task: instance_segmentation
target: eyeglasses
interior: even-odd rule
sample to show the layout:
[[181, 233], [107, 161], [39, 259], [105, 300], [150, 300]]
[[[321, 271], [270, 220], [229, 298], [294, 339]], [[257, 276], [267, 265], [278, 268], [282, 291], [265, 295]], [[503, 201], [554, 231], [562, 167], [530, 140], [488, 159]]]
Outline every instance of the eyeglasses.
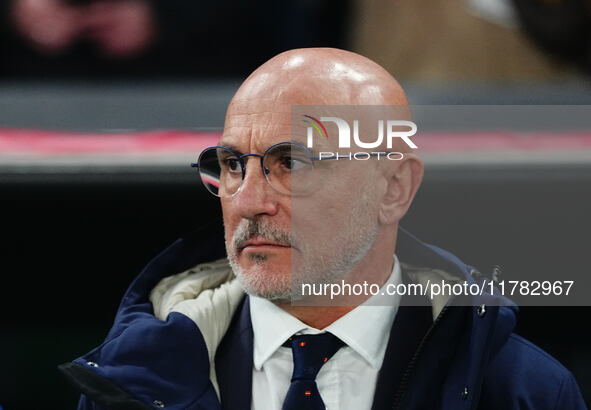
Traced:
[[[314, 156], [309, 149], [300, 144], [291, 142], [280, 142], [269, 147], [263, 155], [253, 154], [246, 154], [240, 155], [228, 147], [220, 146], [209, 147], [202, 151], [197, 162], [191, 163], [191, 167], [199, 168], [199, 173], [202, 181], [207, 190], [217, 197], [232, 197], [239, 192], [246, 174], [245, 161], [247, 157], [259, 157], [263, 173], [268, 183], [278, 192], [288, 195], [300, 195], [308, 192], [314, 180], [315, 162], [320, 161], [344, 158], [351, 158], [347, 155]], [[368, 153], [369, 157], [386, 153]]]

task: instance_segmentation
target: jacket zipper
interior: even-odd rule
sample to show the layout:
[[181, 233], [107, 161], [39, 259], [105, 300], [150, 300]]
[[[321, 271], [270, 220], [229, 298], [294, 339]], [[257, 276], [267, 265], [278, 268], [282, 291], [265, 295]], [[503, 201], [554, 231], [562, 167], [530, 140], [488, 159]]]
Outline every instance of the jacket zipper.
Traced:
[[426, 343], [431, 336], [434, 330], [446, 313], [448, 309], [449, 305], [446, 304], [419, 344], [408, 365], [404, 373], [394, 398], [392, 410], [399, 410], [407, 390], [407, 385], [410, 377], [416, 365], [416, 362], [422, 351]]

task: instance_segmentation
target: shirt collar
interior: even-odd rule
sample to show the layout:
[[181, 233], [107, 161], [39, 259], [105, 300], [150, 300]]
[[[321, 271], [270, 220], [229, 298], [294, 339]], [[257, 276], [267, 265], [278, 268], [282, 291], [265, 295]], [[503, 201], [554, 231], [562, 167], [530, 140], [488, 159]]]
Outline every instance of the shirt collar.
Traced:
[[322, 330], [311, 328], [296, 318], [266, 299], [254, 296], [250, 296], [250, 310], [254, 336], [253, 364], [256, 370], [261, 370], [262, 366], [287, 339], [297, 333], [321, 333], [327, 331], [338, 337], [367, 361], [372, 367], [379, 369], [383, 361], [390, 330], [399, 305], [399, 296], [380, 296], [386, 286], [401, 284], [401, 271], [398, 259], [394, 254], [394, 265], [392, 273], [380, 290], [379, 294], [371, 297], [363, 303]]

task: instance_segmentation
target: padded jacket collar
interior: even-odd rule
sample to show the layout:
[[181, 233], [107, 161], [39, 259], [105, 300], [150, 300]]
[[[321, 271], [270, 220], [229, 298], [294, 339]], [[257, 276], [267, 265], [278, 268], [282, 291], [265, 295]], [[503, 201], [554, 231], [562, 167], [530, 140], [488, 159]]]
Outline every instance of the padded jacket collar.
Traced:
[[[129, 287], [118, 309], [114, 324], [104, 343], [87, 354], [59, 368], [83, 394], [79, 409], [91, 409], [91, 402], [102, 408], [157, 408], [161, 405], [173, 410], [220, 409], [215, 382], [211, 380], [211, 358], [202, 331], [192, 319], [180, 312], [171, 312], [164, 321], [155, 317], [149, 294], [163, 278], [185, 271], [198, 264], [224, 257], [223, 233], [218, 229], [209, 227], [200, 230], [176, 242], [150, 262]], [[497, 306], [510, 303], [485, 294], [472, 299], [467, 318], [468, 322], [457, 338], [461, 351], [445, 374], [440, 409], [473, 408], [478, 400], [487, 363], [507, 340], [515, 324], [516, 306]], [[423, 243], [401, 228], [396, 253], [405, 264], [423, 269], [446, 272], [470, 283], [476, 282], [471, 273], [475, 270], [450, 253], [434, 246]], [[413, 408], [413, 402], [419, 403], [422, 389], [420, 377], [404, 393], [405, 408]], [[437, 361], [437, 348], [433, 347], [420, 353], [431, 360]], [[477, 314], [480, 305], [490, 306], [484, 316]], [[445, 318], [445, 309], [437, 316]], [[428, 366], [428, 362], [422, 361], [418, 365]]]

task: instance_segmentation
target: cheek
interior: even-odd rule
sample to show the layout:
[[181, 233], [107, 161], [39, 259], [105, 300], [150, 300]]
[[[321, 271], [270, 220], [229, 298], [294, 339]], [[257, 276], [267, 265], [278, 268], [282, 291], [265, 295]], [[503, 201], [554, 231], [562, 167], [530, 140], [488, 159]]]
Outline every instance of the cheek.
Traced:
[[292, 232], [296, 240], [303, 241], [321, 246], [318, 244], [323, 242], [322, 246], [329, 245], [330, 239], [339, 228], [346, 217], [345, 206], [346, 202], [342, 201], [337, 192], [321, 192], [305, 200], [292, 202], [291, 217], [291, 226]]
[[231, 204], [226, 200], [222, 199], [221, 201], [223, 220], [224, 228], [227, 242], [231, 240], [234, 232], [236, 229], [240, 220], [237, 216], [236, 212], [233, 211]]

